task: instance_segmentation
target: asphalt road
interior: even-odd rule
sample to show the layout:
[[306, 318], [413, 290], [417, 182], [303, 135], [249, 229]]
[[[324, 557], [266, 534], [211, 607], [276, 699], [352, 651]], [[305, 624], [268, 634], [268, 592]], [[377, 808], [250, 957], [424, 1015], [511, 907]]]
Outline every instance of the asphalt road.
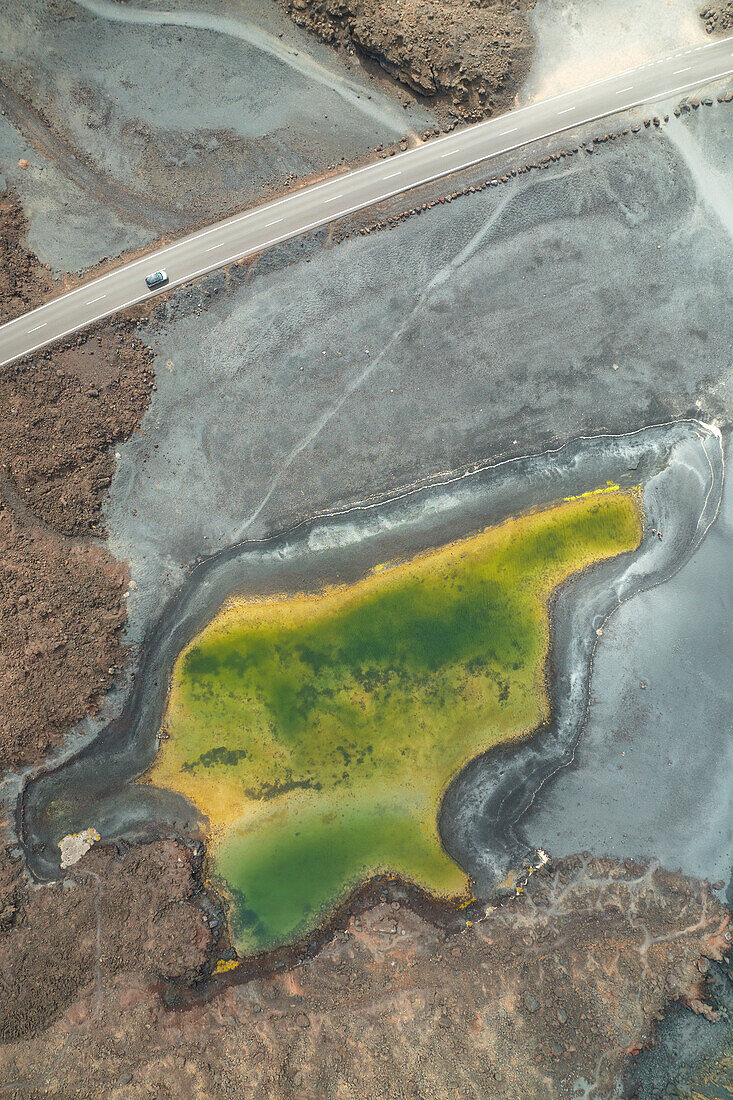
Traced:
[[325, 182], [295, 190], [283, 198], [219, 222], [89, 282], [0, 327], [0, 366], [151, 296], [143, 279], [147, 273], [164, 268], [171, 279], [165, 290], [394, 195], [531, 142], [631, 107], [688, 91], [733, 73], [733, 37], [695, 47], [685, 48], [636, 68], [452, 133], [366, 167], [341, 173]]

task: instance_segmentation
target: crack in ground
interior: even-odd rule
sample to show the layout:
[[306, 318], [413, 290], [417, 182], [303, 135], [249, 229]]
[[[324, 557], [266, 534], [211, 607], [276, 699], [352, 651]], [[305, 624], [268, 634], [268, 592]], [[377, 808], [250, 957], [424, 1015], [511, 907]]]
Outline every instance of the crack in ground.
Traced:
[[504, 197], [481, 228], [458, 253], [434, 275], [413, 306], [379, 353], [360, 374], [350, 380], [341, 395], [315, 423], [302, 439], [289, 453], [270, 483], [265, 495], [255, 509], [233, 534], [232, 539], [233, 544], [242, 541], [248, 529], [257, 519], [271, 498], [282, 478], [300, 455], [321, 433], [349, 400], [364, 384], [377, 369], [408, 328], [434, 290], [444, 285], [460, 267], [472, 257], [495, 226], [506, 208], [516, 195], [516, 188], [512, 188]]

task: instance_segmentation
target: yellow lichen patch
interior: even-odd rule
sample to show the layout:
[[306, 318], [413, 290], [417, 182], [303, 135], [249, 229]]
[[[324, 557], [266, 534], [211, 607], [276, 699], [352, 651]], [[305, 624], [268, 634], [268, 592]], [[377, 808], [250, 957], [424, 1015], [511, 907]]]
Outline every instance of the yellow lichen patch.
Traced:
[[217, 963], [213, 973], [218, 975], [229, 972], [237, 968], [240, 964], [240, 960], [220, 959]]
[[606, 486], [587, 491], [581, 494], [573, 495], [563, 498], [564, 502], [578, 501], [591, 497], [609, 493], [614, 493], [620, 491], [620, 485], [609, 481]]

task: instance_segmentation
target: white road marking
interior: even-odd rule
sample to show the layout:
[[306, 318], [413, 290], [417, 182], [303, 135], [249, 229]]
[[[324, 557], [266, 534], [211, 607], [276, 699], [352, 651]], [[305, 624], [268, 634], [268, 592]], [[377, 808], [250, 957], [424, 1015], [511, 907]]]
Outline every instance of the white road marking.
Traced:
[[[339, 194], [323, 200], [325, 204], [330, 203], [338, 200], [342, 198], [344, 194]], [[274, 224], [273, 222], [268, 224]], [[283, 219], [278, 219], [281, 220]]]
[[571, 106], [563, 110], [558, 112], [558, 116], [563, 115], [575, 110], [575, 106]]
[[514, 127], [512, 128], [501, 132], [498, 136], [504, 136], [511, 133], [516, 132], [517, 128], [518, 127]]
[[228, 242], [225, 240], [207, 248], [203, 251], [208, 252], [222, 247]]
[[265, 228], [283, 221], [283, 218], [279, 218], [267, 223], [265, 223]]
[[107, 295], [100, 295], [100, 296], [91, 300], [87, 301], [86, 305], [87, 304], [90, 305], [95, 303], [103, 299]]
[[443, 158], [448, 156], [455, 155], [459, 152], [460, 152], [460, 148], [456, 148], [456, 149], [449, 150], [448, 152], [441, 154], [442, 159]]
[[[217, 268], [244, 258], [252, 252], [259, 251], [288, 239], [291, 235], [298, 235], [323, 224], [323, 218], [302, 227], [294, 234], [290, 232], [259, 245], [254, 249], [248, 249], [242, 252], [232, 255], [225, 260], [203, 268], [188, 274], [175, 285], [180, 285]], [[370, 201], [367, 205], [372, 205]], [[394, 193], [400, 193], [399, 190]]]
[[679, 70], [674, 71], [672, 75], [677, 75], [684, 72], [689, 71], [691, 67], [687, 67]]
[[28, 334], [39, 330], [47, 325], [47, 321], [29, 330], [27, 330]]
[[[147, 298], [149, 294], [143, 294], [90, 320], [87, 324], [91, 324], [114, 313], [125, 309], [137, 304]], [[52, 342], [57, 341], [72, 333], [79, 331], [79, 326], [76, 325], [71, 328], [59, 333], [53, 337], [51, 341], [43, 341], [22, 353], [24, 355], [29, 355]], [[5, 366], [21, 356], [16, 355], [0, 362], [0, 366]], [[169, 285], [166, 289], [170, 289]]]
[[385, 181], [401, 174], [400, 170], [387, 176], [383, 177]]
[[616, 91], [616, 95], [624, 94], [624, 93], [629, 91], [633, 91], [633, 86], [630, 86]]

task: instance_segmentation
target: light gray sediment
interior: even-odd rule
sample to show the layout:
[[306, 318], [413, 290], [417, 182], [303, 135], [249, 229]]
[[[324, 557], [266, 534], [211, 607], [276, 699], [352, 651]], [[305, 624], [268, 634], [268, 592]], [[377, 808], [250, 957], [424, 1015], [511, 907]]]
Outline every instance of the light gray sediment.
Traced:
[[[174, 26], [223, 34], [246, 43], [309, 80], [324, 86], [362, 114], [383, 126], [395, 136], [401, 137], [405, 131], [405, 112], [377, 92], [368, 93], [363, 84], [351, 79], [333, 67], [327, 67], [303, 50], [296, 49], [255, 22], [244, 18], [235, 19], [205, 11], [189, 10], [161, 10], [135, 6], [127, 4], [123, 7], [108, 0], [70, 0], [92, 14], [108, 20], [132, 25], [162, 27]], [[269, 105], [263, 104], [264, 111]]]
[[187, 9], [73, 0], [1, 0], [0, 83], [7, 91], [0, 120], [0, 165], [4, 180], [21, 199], [30, 224], [28, 242], [41, 261], [60, 271], [74, 271], [206, 220], [211, 221], [338, 164], [352, 161], [401, 136], [434, 125], [434, 115], [405, 94], [394, 95], [387, 82], [376, 81], [355, 58], [346, 59], [294, 24], [276, 4], [254, 0], [244, 8], [231, 0]]
[[[129, 600], [129, 640], [135, 645], [158, 612], [160, 600], [174, 594], [190, 562], [243, 538], [261, 538], [321, 512], [384, 496], [391, 488], [499, 457], [541, 451], [581, 435], [625, 431], [687, 415], [723, 416], [730, 399], [717, 382], [730, 370], [731, 248], [713, 213], [698, 205], [691, 175], [666, 138], [654, 132], [521, 178], [409, 219], [396, 228], [323, 249], [326, 234], [271, 250], [249, 268], [220, 273], [173, 297], [144, 335], [156, 352], [157, 388], [140, 432], [122, 446], [106, 519], [112, 552], [129, 563], [136, 586]], [[733, 108], [712, 107], [722, 125], [733, 123]]]
[[[552, 644], [547, 679], [551, 705], [551, 720], [519, 748], [493, 750], [472, 762], [452, 784], [441, 807], [441, 831], [447, 850], [471, 873], [479, 890], [490, 891], [518, 859], [532, 847], [516, 825], [551, 778], [572, 763], [588, 712], [591, 675], [596, 647], [612, 614], [632, 596], [668, 581], [698, 549], [718, 514], [723, 486], [723, 455], [719, 432], [703, 433], [700, 440], [680, 439], [665, 465], [647, 481], [642, 492], [648, 530], [664, 532], [662, 540], [652, 533], [638, 553], [619, 570], [617, 561], [602, 563], [557, 591], [552, 607]], [[533, 831], [536, 847], [548, 842]], [[595, 851], [606, 851], [601, 843], [593, 845]]]
[[594, 668], [587, 725], [573, 765], [549, 783], [521, 825], [530, 843], [544, 846], [558, 856], [584, 849], [615, 856], [636, 856], [652, 852], [665, 866], [730, 884], [733, 853], [730, 774], [733, 763], [733, 683], [731, 678], [733, 585], [733, 482], [727, 477], [719, 517], [705, 541], [675, 577], [625, 606], [608, 626]]

